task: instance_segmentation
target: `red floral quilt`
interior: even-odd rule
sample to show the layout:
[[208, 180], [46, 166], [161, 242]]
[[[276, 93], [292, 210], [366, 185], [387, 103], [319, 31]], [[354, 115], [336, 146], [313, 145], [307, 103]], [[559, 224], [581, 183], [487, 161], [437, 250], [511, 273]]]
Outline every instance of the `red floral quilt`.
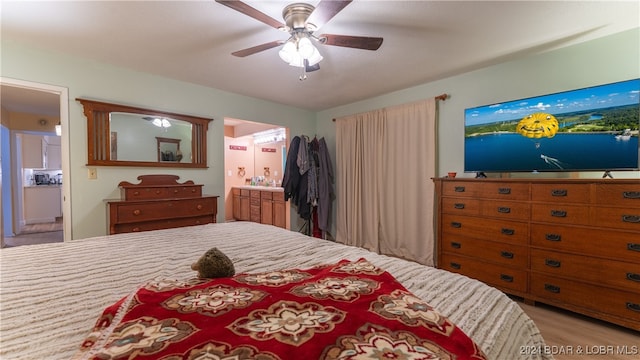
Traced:
[[239, 274], [232, 278], [212, 279], [195, 279], [185, 282], [169, 280], [149, 283], [106, 309], [81, 347], [76, 358], [89, 359], [231, 359], [235, 360], [314, 359], [485, 359], [481, 349], [456, 326], [426, 303], [409, 292], [388, 273], [363, 259], [354, 262], [346, 261], [305, 270], [293, 269], [254, 274]]

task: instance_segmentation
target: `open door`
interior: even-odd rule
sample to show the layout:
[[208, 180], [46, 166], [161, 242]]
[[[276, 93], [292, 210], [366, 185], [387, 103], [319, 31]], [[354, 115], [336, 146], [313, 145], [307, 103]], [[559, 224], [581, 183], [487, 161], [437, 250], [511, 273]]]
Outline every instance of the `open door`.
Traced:
[[[2, 110], [2, 116], [6, 118], [11, 111], [26, 112], [31, 107], [34, 113], [45, 111], [38, 107], [45, 105], [37, 103], [38, 95], [54, 95], [58, 102], [59, 116], [61, 128], [61, 140], [60, 138], [62, 172], [67, 180], [62, 183], [63, 232], [65, 241], [72, 239], [71, 226], [71, 203], [69, 178], [70, 178], [69, 152], [68, 107], [68, 89], [63, 87], [37, 83], [1, 77], [0, 84], [3, 93]], [[16, 233], [16, 228], [20, 225], [16, 220], [16, 209], [21, 201], [17, 187], [23, 185], [22, 169], [17, 163], [17, 154], [20, 150], [14, 140], [16, 136], [8, 119], [3, 119], [2, 134], [0, 144], [2, 148], [1, 171], [2, 192], [0, 199], [2, 204], [0, 236], [0, 246], [5, 247], [5, 236]], [[25, 96], [9, 97], [12, 92]]]

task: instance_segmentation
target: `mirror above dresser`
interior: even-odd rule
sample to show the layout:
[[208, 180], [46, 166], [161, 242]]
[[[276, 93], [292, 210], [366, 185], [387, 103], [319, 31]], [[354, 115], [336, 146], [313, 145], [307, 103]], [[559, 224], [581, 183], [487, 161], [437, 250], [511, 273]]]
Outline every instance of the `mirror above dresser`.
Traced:
[[207, 168], [206, 137], [209, 123], [212, 119], [168, 112], [78, 98], [84, 109], [84, 113], [87, 119], [88, 143], [87, 151], [88, 155], [87, 165], [116, 166], [162, 167], [199, 168]]

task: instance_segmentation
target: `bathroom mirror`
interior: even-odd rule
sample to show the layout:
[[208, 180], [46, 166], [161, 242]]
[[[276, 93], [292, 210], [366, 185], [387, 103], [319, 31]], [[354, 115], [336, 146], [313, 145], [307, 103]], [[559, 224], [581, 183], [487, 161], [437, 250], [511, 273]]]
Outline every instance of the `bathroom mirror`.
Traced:
[[209, 123], [212, 119], [165, 112], [124, 105], [101, 102], [80, 98], [76, 100], [82, 103], [87, 120], [88, 138], [88, 165], [122, 166], [173, 167], [207, 168], [206, 151], [206, 136]]

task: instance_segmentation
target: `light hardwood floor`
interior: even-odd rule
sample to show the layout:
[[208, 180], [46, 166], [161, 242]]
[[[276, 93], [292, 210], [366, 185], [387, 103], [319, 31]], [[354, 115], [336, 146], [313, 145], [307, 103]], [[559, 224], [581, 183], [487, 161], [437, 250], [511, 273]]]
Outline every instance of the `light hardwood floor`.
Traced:
[[537, 325], [551, 352], [557, 360], [605, 359], [610, 360], [640, 360], [640, 332], [629, 329], [553, 307], [538, 303], [534, 306], [528, 305], [518, 301], [518, 303]]

